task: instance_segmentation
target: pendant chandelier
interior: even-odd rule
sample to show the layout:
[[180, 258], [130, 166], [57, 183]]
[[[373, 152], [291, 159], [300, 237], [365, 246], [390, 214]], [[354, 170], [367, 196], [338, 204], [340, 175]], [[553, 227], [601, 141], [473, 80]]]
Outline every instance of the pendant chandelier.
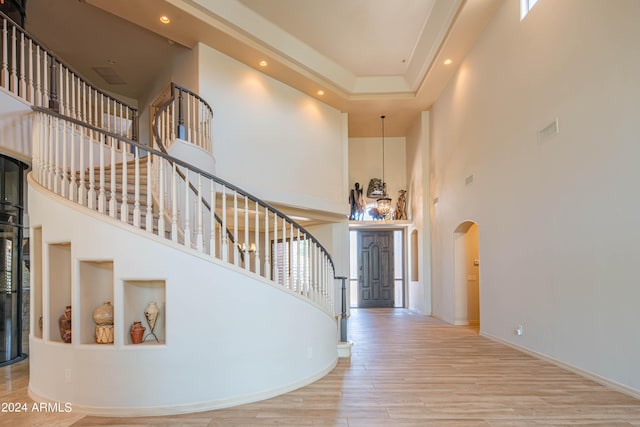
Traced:
[[386, 190], [386, 184], [384, 178], [384, 151], [384, 123], [385, 115], [381, 115], [382, 139], [382, 193], [383, 191], [382, 197], [377, 199], [377, 210], [380, 216], [385, 217], [388, 215], [391, 209], [391, 198], [388, 197]]

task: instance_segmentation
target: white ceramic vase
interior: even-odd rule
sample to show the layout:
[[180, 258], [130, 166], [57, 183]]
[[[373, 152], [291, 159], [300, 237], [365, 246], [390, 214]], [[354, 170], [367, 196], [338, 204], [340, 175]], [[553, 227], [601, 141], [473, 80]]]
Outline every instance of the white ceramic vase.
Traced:
[[156, 323], [156, 321], [160, 311], [156, 303], [157, 302], [150, 302], [147, 306], [144, 313], [148, 324], [151, 330], [153, 330]]

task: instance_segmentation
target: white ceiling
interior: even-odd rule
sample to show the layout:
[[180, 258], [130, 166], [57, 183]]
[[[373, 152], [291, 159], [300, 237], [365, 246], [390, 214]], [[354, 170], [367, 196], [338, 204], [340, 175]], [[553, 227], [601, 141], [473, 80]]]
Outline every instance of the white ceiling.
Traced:
[[386, 0], [279, 0], [275, 1], [253, 0], [239, 0], [242, 4], [294, 37], [341, 66], [356, 76], [380, 76], [405, 75], [412, 60], [423, 61], [428, 52], [416, 49], [435, 0], [403, 0], [399, 8], [399, 3]]
[[[27, 4], [27, 29], [51, 48], [88, 79], [106, 90], [139, 100], [147, 91], [166, 60], [182, 49], [192, 47], [199, 41], [349, 114], [349, 137], [379, 136], [379, 115], [386, 114], [386, 132], [388, 136], [405, 136], [410, 125], [421, 111], [430, 107], [492, 14], [499, 0], [130, 0], [29, 0]], [[109, 85], [95, 73], [94, 67], [110, 66], [127, 84]], [[168, 25], [159, 24], [160, 14], [170, 15], [172, 22]], [[261, 59], [267, 59], [270, 65], [264, 69], [257, 65]], [[451, 66], [441, 64], [446, 57], [454, 60]], [[326, 93], [322, 97], [316, 93], [321, 89]]]

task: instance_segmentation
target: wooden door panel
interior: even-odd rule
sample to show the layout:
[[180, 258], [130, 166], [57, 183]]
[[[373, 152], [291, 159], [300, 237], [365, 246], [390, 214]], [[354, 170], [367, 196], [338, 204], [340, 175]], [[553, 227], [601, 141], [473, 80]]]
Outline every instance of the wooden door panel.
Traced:
[[359, 273], [358, 288], [358, 306], [365, 308], [394, 307], [393, 254], [393, 231], [360, 231], [358, 235], [358, 269]]

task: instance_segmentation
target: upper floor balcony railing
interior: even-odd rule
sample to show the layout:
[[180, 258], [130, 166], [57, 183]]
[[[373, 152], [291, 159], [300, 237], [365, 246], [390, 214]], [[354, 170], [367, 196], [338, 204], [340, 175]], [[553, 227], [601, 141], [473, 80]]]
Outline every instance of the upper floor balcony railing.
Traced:
[[0, 86], [14, 95], [35, 106], [50, 108], [65, 115], [132, 140], [137, 140], [137, 109], [122, 102], [91, 85], [70, 67], [53, 54], [41, 43], [28, 34], [18, 25], [4, 14], [0, 13], [1, 35], [0, 51], [1, 55], [0, 74]]

